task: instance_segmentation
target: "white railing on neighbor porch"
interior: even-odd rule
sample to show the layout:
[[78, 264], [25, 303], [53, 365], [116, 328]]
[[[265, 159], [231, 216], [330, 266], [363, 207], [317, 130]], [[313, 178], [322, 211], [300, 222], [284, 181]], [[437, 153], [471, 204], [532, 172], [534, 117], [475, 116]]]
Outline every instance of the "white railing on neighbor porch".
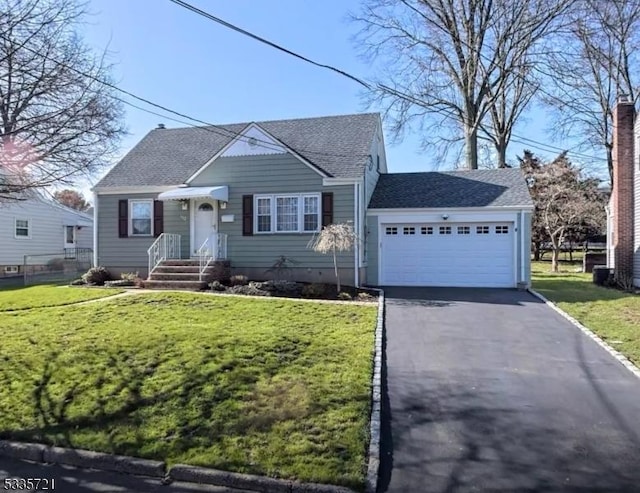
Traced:
[[148, 274], [150, 275], [161, 262], [168, 259], [181, 259], [181, 235], [177, 234], [162, 233], [155, 241], [148, 250], [149, 266]]
[[227, 258], [227, 234], [213, 233], [203, 243], [196, 253], [199, 260], [199, 280], [202, 281], [205, 271], [212, 261], [219, 260], [223, 260]]

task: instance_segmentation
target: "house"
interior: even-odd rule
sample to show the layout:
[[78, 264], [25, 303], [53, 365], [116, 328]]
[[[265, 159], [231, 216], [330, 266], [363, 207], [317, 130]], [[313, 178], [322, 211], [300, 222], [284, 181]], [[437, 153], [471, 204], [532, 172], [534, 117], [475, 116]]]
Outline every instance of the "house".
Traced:
[[0, 202], [0, 277], [21, 275], [26, 256], [30, 256], [27, 263], [32, 266], [44, 266], [53, 258], [75, 257], [78, 248], [91, 249], [93, 241], [93, 217], [64, 206], [35, 192], [28, 192], [18, 200]]
[[361, 240], [354, 251], [338, 254], [343, 283], [355, 285], [411, 285], [512, 287], [529, 285], [530, 222], [533, 205], [520, 170], [490, 170], [395, 174], [388, 173], [382, 127], [379, 114], [360, 114], [200, 127], [168, 129], [162, 125], [150, 132], [94, 187], [95, 222], [94, 261], [116, 273], [124, 271], [151, 273], [152, 285], [197, 286], [209, 268], [217, 266], [256, 279], [271, 277], [270, 268], [283, 256], [294, 261], [288, 274], [296, 281], [333, 282], [332, 258], [309, 250], [308, 243], [324, 225], [350, 221]]
[[607, 212], [607, 266], [614, 269], [615, 277], [625, 284], [632, 284], [640, 288], [640, 150], [636, 146], [640, 147], [640, 123], [635, 118], [635, 105], [625, 96], [620, 96], [613, 111], [613, 185]]

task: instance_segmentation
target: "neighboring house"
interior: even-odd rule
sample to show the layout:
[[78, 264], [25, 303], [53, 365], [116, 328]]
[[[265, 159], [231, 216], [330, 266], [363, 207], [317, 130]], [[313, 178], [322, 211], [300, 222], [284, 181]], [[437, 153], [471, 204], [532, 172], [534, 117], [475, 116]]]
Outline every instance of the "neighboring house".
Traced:
[[87, 215], [47, 199], [35, 191], [25, 195], [22, 200], [0, 202], [0, 277], [21, 274], [25, 255], [33, 256], [29, 261], [30, 265], [38, 265], [41, 258], [43, 265], [56, 255], [63, 259], [66, 251], [67, 258], [74, 256], [77, 248], [92, 249], [93, 233], [93, 218]]
[[117, 273], [125, 271], [153, 272], [159, 279], [180, 268], [162, 263], [165, 258], [200, 259], [204, 261], [183, 262], [185, 280], [209, 261], [230, 260], [232, 272], [256, 279], [272, 277], [271, 267], [282, 255], [295, 261], [289, 272], [289, 278], [306, 281], [334, 282], [332, 258], [309, 250], [308, 243], [325, 224], [350, 221], [361, 239], [355, 250], [338, 255], [343, 283], [355, 285], [415, 285], [515, 287], [529, 284], [530, 219], [533, 205], [520, 170], [489, 170], [441, 173], [388, 174], [381, 120], [378, 114], [362, 114], [191, 128], [167, 129], [162, 124], [144, 137], [94, 188], [95, 223], [94, 261]]
[[635, 105], [622, 95], [617, 103], [613, 113], [613, 186], [607, 212], [607, 265], [614, 270], [616, 278], [625, 282], [631, 281], [636, 287], [640, 287], [640, 122], [635, 121]]

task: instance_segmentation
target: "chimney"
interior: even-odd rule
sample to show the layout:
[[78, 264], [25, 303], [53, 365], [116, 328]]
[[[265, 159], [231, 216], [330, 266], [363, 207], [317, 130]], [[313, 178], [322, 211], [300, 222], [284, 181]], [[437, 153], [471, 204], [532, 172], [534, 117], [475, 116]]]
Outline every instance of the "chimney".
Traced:
[[157, 129], [164, 129], [166, 128], [164, 123], [160, 123], [157, 125]]
[[633, 278], [634, 244], [634, 129], [635, 107], [626, 95], [620, 95], [613, 111], [613, 187], [612, 192], [613, 236], [613, 243], [615, 266], [615, 277], [623, 282]]

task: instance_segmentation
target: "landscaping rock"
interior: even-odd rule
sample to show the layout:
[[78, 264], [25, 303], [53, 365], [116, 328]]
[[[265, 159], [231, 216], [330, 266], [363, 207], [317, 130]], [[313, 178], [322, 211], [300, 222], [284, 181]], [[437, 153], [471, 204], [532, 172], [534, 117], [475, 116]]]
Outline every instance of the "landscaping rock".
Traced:
[[239, 285], [233, 286], [228, 289], [228, 292], [234, 294], [238, 294], [258, 296], [270, 296], [270, 292], [262, 290], [257, 287], [255, 282], [250, 282], [249, 285]]
[[226, 290], [226, 288], [221, 282], [216, 280], [210, 283], [210, 287], [212, 291], [216, 291], [221, 292]]

